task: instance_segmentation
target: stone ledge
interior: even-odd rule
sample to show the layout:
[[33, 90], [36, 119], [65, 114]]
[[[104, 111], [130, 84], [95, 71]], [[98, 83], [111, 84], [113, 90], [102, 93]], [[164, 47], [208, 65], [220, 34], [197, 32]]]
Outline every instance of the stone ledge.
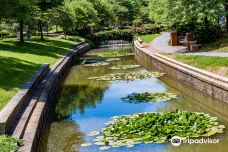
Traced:
[[173, 59], [160, 54], [156, 54], [158, 53], [154, 54], [155, 55], [164, 59], [171, 62], [186, 68], [199, 73], [201, 74], [209, 77], [223, 82], [228, 83], [228, 78], [227, 78], [223, 76], [212, 73], [198, 68], [196, 68], [192, 66], [185, 64]]
[[81, 43], [76, 46], [75, 50], [72, 51], [68, 53], [56, 63], [46, 75], [43, 81], [45, 82], [45, 86], [42, 90], [41, 94], [37, 100], [36, 106], [31, 114], [30, 113], [31, 117], [28, 122], [23, 134], [22, 138], [24, 141], [24, 146], [21, 147], [19, 151], [24, 152], [30, 152], [37, 151], [39, 147], [39, 142], [41, 134], [42, 136], [42, 131], [45, 124], [49, 112], [54, 103], [54, 99], [55, 97], [62, 80], [63, 80], [65, 75], [72, 65], [78, 58], [89, 50], [91, 49], [90, 45], [86, 43]]
[[32, 77], [20, 90], [8, 103], [2, 110], [0, 113], [0, 134], [4, 134], [9, 133], [11, 127], [15, 122], [17, 118], [18, 120], [18, 116], [17, 114], [21, 112], [23, 110], [23, 106], [27, 104], [27, 102], [31, 97], [31, 93], [32, 89], [34, 89], [41, 80], [45, 74], [46, 74], [49, 69], [49, 64], [44, 64]]
[[159, 54], [152, 53], [151, 51], [145, 48], [142, 48], [139, 46], [137, 41], [134, 42], [134, 47], [137, 55], [140, 56], [147, 61], [152, 65], [160, 70], [164, 71], [164, 72], [173, 77], [180, 80], [193, 87], [209, 95], [222, 101], [226, 103], [228, 103], [228, 87], [227, 78], [220, 76], [214, 74], [194, 67], [184, 64]]

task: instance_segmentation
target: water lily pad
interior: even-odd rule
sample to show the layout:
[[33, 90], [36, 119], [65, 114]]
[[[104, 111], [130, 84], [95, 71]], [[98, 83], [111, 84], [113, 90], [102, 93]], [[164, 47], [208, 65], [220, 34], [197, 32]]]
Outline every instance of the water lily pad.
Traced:
[[146, 92], [144, 93], [134, 93], [123, 98], [122, 99], [131, 103], [136, 103], [147, 102], [151, 103], [161, 101], [168, 101], [172, 99], [177, 98], [177, 95], [173, 93], [152, 93]]
[[133, 72], [129, 73], [120, 73], [108, 74], [103, 76], [97, 77], [90, 77], [87, 79], [102, 81], [110, 81], [121, 80], [130, 81], [135, 80], [139, 80], [155, 77], [159, 77], [164, 75], [163, 73], [157, 72]]
[[120, 61], [122, 59], [118, 58], [111, 58], [104, 60], [107, 62]]
[[100, 136], [96, 138], [99, 142], [94, 142], [98, 145], [102, 145], [104, 147], [119, 147], [121, 146], [132, 147], [136, 144], [143, 143], [147, 144], [155, 142], [156, 143], [163, 143], [167, 142], [174, 136], [179, 136], [183, 138], [190, 137], [198, 137], [209, 136], [213, 135], [217, 133], [222, 133], [225, 126], [219, 124], [214, 118], [207, 114], [197, 112], [193, 112], [177, 110], [173, 112], [161, 113], [140, 113], [129, 115], [120, 116], [113, 119], [113, 123], [111, 123], [104, 128], [101, 132], [104, 136]]
[[100, 134], [100, 132], [98, 131], [93, 131], [89, 133], [88, 136], [95, 136]]
[[85, 64], [82, 66], [87, 66], [87, 67], [91, 66], [92, 67], [101, 66], [105, 66], [110, 64], [111, 63], [103, 62], [99, 62], [97, 63]]
[[83, 147], [87, 147], [93, 145], [90, 143], [84, 143], [80, 145]]
[[110, 67], [110, 69], [117, 70], [123, 70], [128, 69], [137, 68], [141, 66], [139, 65], [116, 65], [118, 66], [114, 66]]
[[135, 55], [135, 53], [124, 53], [115, 51], [111, 51], [109, 52], [103, 52], [93, 53], [90, 55], [95, 55], [99, 57], [110, 58], [120, 57], [132, 55]]

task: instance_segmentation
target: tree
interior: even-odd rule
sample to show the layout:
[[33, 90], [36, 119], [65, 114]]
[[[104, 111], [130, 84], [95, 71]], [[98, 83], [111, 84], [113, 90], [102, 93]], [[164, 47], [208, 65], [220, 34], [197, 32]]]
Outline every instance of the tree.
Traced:
[[37, 10], [36, 3], [37, 5], [37, 0], [13, 0], [15, 1], [2, 0], [0, 7], [0, 16], [1, 16], [6, 19], [9, 19], [17, 21], [19, 24], [20, 38], [20, 42], [24, 42], [23, 33], [23, 29], [25, 20], [30, 17], [31, 17], [33, 12]]
[[61, 5], [62, 1], [63, 0], [39, 0], [38, 4], [37, 4], [40, 10], [37, 16], [38, 31], [40, 32], [41, 40], [43, 40], [43, 26], [47, 23], [49, 18], [48, 19], [48, 15], [47, 10], [58, 6]]
[[48, 10], [49, 18], [49, 22], [54, 25], [58, 25], [58, 26], [62, 27], [64, 34], [66, 40], [66, 34], [67, 30], [68, 30], [73, 27], [73, 22], [72, 18], [73, 18], [70, 13], [68, 9], [67, 11], [67, 8], [63, 6], [59, 6], [57, 7], [56, 7], [52, 9]]
[[143, 15], [148, 15], [147, 17], [148, 19], [149, 14], [146, 10], [148, 9], [148, 5], [149, 1], [147, 0], [113, 0], [109, 3], [112, 3], [114, 6], [114, 11], [119, 21], [119, 23], [123, 22], [124, 23], [127, 25], [133, 25], [131, 24], [135, 21], [133, 20], [141, 20], [139, 21], [144, 22], [144, 20], [140, 18], [143, 16], [146, 17]]
[[112, 6], [108, 0], [87, 0], [92, 3], [94, 8], [97, 12], [97, 13], [99, 20], [98, 24], [101, 26], [108, 26], [114, 22], [115, 20], [115, 15], [112, 10]]
[[[158, 24], [178, 31], [179, 29], [183, 30], [184, 29], [188, 31], [195, 32], [195, 35], [198, 35], [199, 39], [199, 41], [204, 42], [208, 40], [210, 41], [214, 39], [215, 39], [215, 34], [219, 36], [222, 33], [217, 33], [221, 30], [218, 29], [219, 25], [219, 20], [221, 16], [221, 11], [223, 10], [221, 1], [219, 0], [174, 0], [176, 1], [170, 0], [150, 0], [150, 18], [156, 22]], [[209, 28], [213, 29], [214, 30], [209, 30]]]
[[89, 2], [86, 0], [81, 0], [77, 1], [75, 0], [69, 2], [69, 1], [65, 3], [66, 8], [68, 9], [73, 18], [74, 26], [75, 29], [85, 29], [90, 28], [90, 29], [94, 26], [99, 22], [98, 14], [96, 10], [94, 9], [93, 4]]

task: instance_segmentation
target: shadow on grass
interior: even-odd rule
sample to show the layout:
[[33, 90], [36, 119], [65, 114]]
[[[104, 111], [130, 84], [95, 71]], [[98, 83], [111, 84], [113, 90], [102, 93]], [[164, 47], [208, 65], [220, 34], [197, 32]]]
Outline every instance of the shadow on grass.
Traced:
[[35, 64], [31, 62], [25, 61], [10, 57], [1, 57], [0, 55], [0, 88], [4, 89], [4, 90], [8, 91], [14, 88], [20, 88], [25, 82], [29, 80], [33, 74], [41, 65], [39, 64]]
[[[12, 39], [8, 39], [0, 41], [0, 51], [7, 51], [17, 53], [26, 53], [43, 56], [47, 56], [55, 58], [57, 58], [60, 56], [58, 55], [62, 55], [66, 52], [73, 48], [73, 44], [69, 42], [61, 40], [44, 40], [32, 39], [29, 41], [24, 42], [26, 43], [21, 44], [11, 40]], [[15, 40], [14, 38], [13, 40]]]

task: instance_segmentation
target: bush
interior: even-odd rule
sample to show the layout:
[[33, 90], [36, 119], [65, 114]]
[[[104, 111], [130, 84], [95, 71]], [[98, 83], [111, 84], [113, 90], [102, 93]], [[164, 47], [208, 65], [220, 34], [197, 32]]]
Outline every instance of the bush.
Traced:
[[95, 33], [95, 36], [106, 39], [117, 39], [121, 38], [125, 36], [132, 36], [133, 34], [133, 30], [131, 29], [111, 29], [113, 30], [103, 31], [102, 31]]
[[160, 28], [156, 25], [152, 24], [144, 24], [138, 27], [134, 27], [134, 33], [138, 35], [151, 34], [155, 34], [160, 32]]
[[98, 46], [100, 42], [104, 41], [113, 40], [120, 40], [131, 41], [133, 40], [133, 36], [134, 34], [132, 29], [111, 29], [113, 30], [109, 30], [101, 31], [96, 33], [91, 37], [89, 39], [94, 42], [96, 46]]
[[5, 30], [1, 30], [0, 32], [0, 36], [6, 36], [10, 34], [9, 31], [4, 29]]
[[200, 23], [192, 25], [193, 24], [191, 24], [180, 26], [177, 29], [178, 35], [184, 35], [189, 32], [193, 33], [193, 37], [197, 42], [198, 43], [206, 43], [215, 41], [222, 37], [222, 30], [220, 26], [210, 23], [209, 22], [207, 26], [203, 25], [205, 24]]

